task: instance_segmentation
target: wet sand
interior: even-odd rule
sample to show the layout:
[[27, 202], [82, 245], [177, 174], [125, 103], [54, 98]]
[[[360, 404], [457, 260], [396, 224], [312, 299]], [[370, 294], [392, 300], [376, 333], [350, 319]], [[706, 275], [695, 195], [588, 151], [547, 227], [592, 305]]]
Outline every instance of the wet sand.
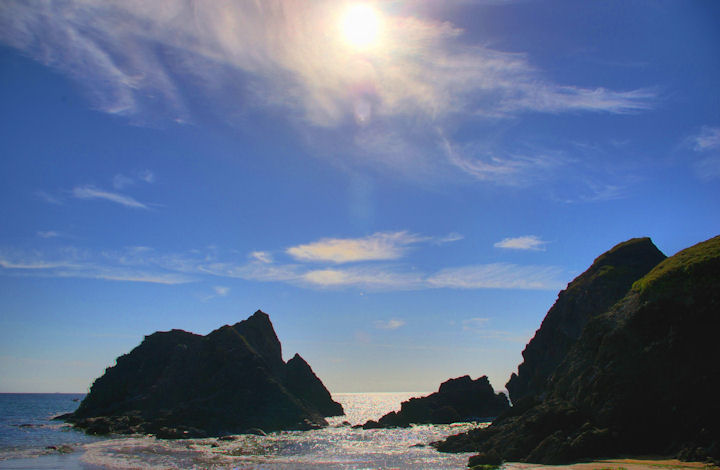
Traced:
[[519, 463], [507, 463], [501, 468], [509, 470], [544, 469], [552, 469], [561, 470], [565, 469], [582, 470], [659, 470], [685, 469], [720, 470], [720, 468], [711, 464], [700, 462], [686, 462], [673, 459], [651, 458], [644, 458], [632, 459], [628, 458], [626, 459], [612, 459], [567, 465], [551, 466], [537, 464]]

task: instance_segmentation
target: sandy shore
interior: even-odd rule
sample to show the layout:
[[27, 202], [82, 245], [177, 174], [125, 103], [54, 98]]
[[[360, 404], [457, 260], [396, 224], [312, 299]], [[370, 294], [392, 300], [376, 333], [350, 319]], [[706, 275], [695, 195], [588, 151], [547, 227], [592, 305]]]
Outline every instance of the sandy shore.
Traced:
[[508, 470], [535, 469], [544, 469], [544, 468], [561, 470], [563, 469], [586, 470], [655, 470], [688, 469], [720, 470], [719, 467], [707, 463], [697, 462], [686, 462], [673, 459], [667, 459], [644, 458], [640, 459], [615, 459], [601, 460], [585, 463], [555, 466], [549, 466], [537, 464], [519, 463], [508, 463], [501, 467]]
[[[683, 469], [720, 470], [720, 467], [701, 462], [687, 462], [671, 459], [618, 459], [600, 460], [591, 462], [557, 466], [523, 463], [508, 463], [503, 465], [501, 469], [512, 470], [546, 469], [561, 470], [567, 469], [580, 470], [662, 470]], [[83, 452], [76, 452], [68, 455], [45, 455], [40, 457], [0, 461], [0, 469], [6, 470], [101, 470], [101, 467], [90, 465], [81, 460]]]

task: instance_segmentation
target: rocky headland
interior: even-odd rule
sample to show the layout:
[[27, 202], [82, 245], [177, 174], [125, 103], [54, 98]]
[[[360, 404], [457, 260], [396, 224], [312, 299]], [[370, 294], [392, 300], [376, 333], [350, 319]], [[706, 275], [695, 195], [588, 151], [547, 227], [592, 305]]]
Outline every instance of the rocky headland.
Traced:
[[441, 384], [438, 391], [427, 396], [418, 398], [412, 398], [407, 401], [402, 402], [400, 411], [393, 411], [381, 417], [378, 421], [370, 420], [363, 425], [364, 429], [395, 427], [406, 427], [412, 424], [447, 424], [455, 422], [486, 421], [495, 417], [506, 411], [509, 407], [508, 398], [502, 393], [495, 393], [487, 377], [483, 376], [475, 380], [467, 376], [451, 379]]
[[542, 399], [547, 390], [547, 380], [579, 338], [585, 326], [590, 319], [605, 312], [628, 292], [634, 282], [646, 274], [666, 257], [652, 242], [649, 238], [635, 238], [619, 244], [595, 259], [591, 267], [568, 284], [567, 288], [559, 293], [557, 300], [547, 313], [541, 325], [522, 353], [524, 361], [518, 366], [518, 374], [513, 373], [506, 386], [513, 404], [517, 404], [524, 399]]
[[[525, 367], [512, 381], [517, 403], [486, 428], [451, 437], [434, 445], [441, 451], [478, 452], [469, 464], [496, 464], [503, 461], [561, 464], [596, 458], [652, 454], [678, 457], [684, 460], [720, 460], [720, 363], [717, 351], [717, 322], [720, 315], [720, 240], [718, 236], [682, 251], [660, 262], [645, 275], [637, 268], [638, 278], [633, 281], [623, 276], [621, 283], [612, 281], [589, 284], [584, 299], [606, 299], [598, 304], [612, 303], [604, 311], [581, 309], [580, 318], [569, 317], [558, 321], [553, 330], [564, 331], [584, 322], [580, 333], [554, 367], [530, 366], [529, 357], [542, 364], [545, 356], [528, 348], [525, 353]], [[567, 293], [575, 282], [588, 275], [606, 255], [617, 256], [621, 247], [625, 257], [650, 259], [653, 255], [646, 238], [622, 244], [600, 257], [592, 267], [569, 286]], [[611, 299], [623, 285], [628, 287], [616, 302]]]
[[91, 434], [153, 434], [159, 437], [170, 438], [213, 436], [250, 432], [310, 429], [327, 425], [324, 417], [342, 415], [342, 406], [336, 402], [305, 360], [297, 354], [287, 363], [283, 361], [281, 346], [268, 315], [260, 310], [250, 317], [232, 326], [226, 325], [204, 336], [180, 330], [157, 332], [148, 336], [131, 352], [117, 358], [116, 363], [94, 382], [88, 394], [74, 413], [60, 417]]

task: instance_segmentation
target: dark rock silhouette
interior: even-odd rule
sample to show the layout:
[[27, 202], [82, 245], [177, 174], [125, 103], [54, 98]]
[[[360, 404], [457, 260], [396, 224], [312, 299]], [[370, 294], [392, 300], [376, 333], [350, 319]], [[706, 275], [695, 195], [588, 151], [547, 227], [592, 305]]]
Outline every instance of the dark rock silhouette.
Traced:
[[518, 374], [513, 373], [506, 387], [513, 403], [517, 403], [524, 398], [542, 398], [547, 386], [547, 380], [578, 339], [588, 320], [606, 311], [626, 294], [634, 282], [646, 274], [665, 258], [649, 238], [635, 238], [619, 244], [596, 259], [589, 269], [573, 280], [566, 289], [560, 292], [555, 303], [548, 312], [540, 327], [522, 353], [524, 360], [518, 367]]
[[720, 314], [720, 235], [680, 252], [662, 262], [635, 283], [626, 295], [606, 312], [589, 320], [579, 339], [550, 377], [542, 401], [531, 398], [523, 400], [498, 418], [487, 428], [451, 437], [435, 445], [440, 451], [497, 452], [503, 460], [558, 464], [587, 459], [625, 455], [656, 454], [691, 460], [720, 460], [720, 402], [716, 399], [720, 386], [720, 364], [717, 353], [717, 319]]
[[338, 403], [333, 401], [330, 394], [318, 377], [314, 373], [309, 365], [300, 355], [296, 354], [293, 358], [288, 361], [285, 367], [285, 383], [288, 390], [299, 399], [308, 405], [311, 409], [315, 409], [323, 416], [338, 416], [344, 414], [342, 406]]
[[330, 394], [305, 361], [298, 354], [286, 364], [282, 359], [281, 346], [268, 315], [258, 310], [251, 317], [232, 326], [226, 325], [204, 336], [177, 330], [153, 333], [128, 354], [122, 356], [95, 381], [88, 394], [75, 412], [61, 417], [92, 434], [123, 433], [151, 433], [164, 438], [174, 438], [241, 433], [249, 429], [269, 431], [289, 429], [307, 429], [328, 425], [323, 416], [343, 415], [342, 406], [332, 400]]
[[425, 397], [415, 398], [402, 402], [400, 411], [387, 413], [376, 422], [372, 420], [364, 424], [363, 428], [367, 429], [391, 427], [406, 427], [412, 424], [446, 424], [463, 421], [486, 421], [497, 416], [509, 408], [508, 398], [502, 393], [495, 393], [486, 376], [481, 377], [474, 381], [467, 375], [462, 377], [451, 379], [441, 384], [438, 391]]

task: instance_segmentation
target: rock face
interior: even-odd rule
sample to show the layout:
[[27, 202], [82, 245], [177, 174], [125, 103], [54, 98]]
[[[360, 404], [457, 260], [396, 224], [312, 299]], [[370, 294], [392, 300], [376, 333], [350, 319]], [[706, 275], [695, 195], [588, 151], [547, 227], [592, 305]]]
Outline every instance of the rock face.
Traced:
[[362, 426], [366, 429], [385, 427], [406, 427], [412, 424], [446, 424], [463, 421], [479, 421], [491, 419], [507, 410], [509, 406], [507, 397], [502, 393], [495, 393], [486, 376], [481, 377], [473, 381], [468, 375], [448, 380], [442, 384], [437, 392], [425, 397], [411, 399], [401, 403], [401, 411], [389, 413], [380, 418], [378, 422], [370, 420]]
[[286, 364], [282, 358], [281, 346], [267, 314], [258, 310], [251, 317], [232, 326], [226, 325], [204, 336], [177, 330], [158, 332], [146, 337], [143, 342], [129, 353], [118, 358], [115, 366], [106, 369], [105, 374], [96, 380], [77, 410], [62, 418], [91, 433], [151, 433], [161, 437], [185, 437], [239, 433], [255, 427], [268, 431], [286, 429], [305, 429], [327, 424], [323, 416], [343, 415], [342, 406], [332, 400], [330, 394], [305, 361], [298, 354]]
[[634, 282], [646, 274], [665, 258], [649, 238], [636, 238], [617, 245], [596, 259], [590, 268], [571, 282], [566, 289], [560, 292], [557, 300], [547, 314], [540, 327], [523, 352], [524, 362], [519, 365], [517, 374], [513, 374], [506, 386], [512, 402], [516, 404], [524, 398], [542, 398], [547, 388], [547, 380], [578, 339], [588, 320], [606, 311], [626, 294]]
[[720, 236], [686, 249], [664, 261], [635, 283], [622, 300], [602, 314], [590, 319], [579, 338], [549, 379], [544, 401], [525, 400], [497, 419], [490, 427], [450, 438], [436, 445], [440, 450], [457, 451], [497, 452], [504, 460], [557, 464], [599, 457], [616, 457], [623, 454], [649, 454], [672, 455], [688, 460], [720, 459], [720, 401], [716, 398], [720, 385], [720, 363], [717, 352], [717, 327], [720, 310]]

